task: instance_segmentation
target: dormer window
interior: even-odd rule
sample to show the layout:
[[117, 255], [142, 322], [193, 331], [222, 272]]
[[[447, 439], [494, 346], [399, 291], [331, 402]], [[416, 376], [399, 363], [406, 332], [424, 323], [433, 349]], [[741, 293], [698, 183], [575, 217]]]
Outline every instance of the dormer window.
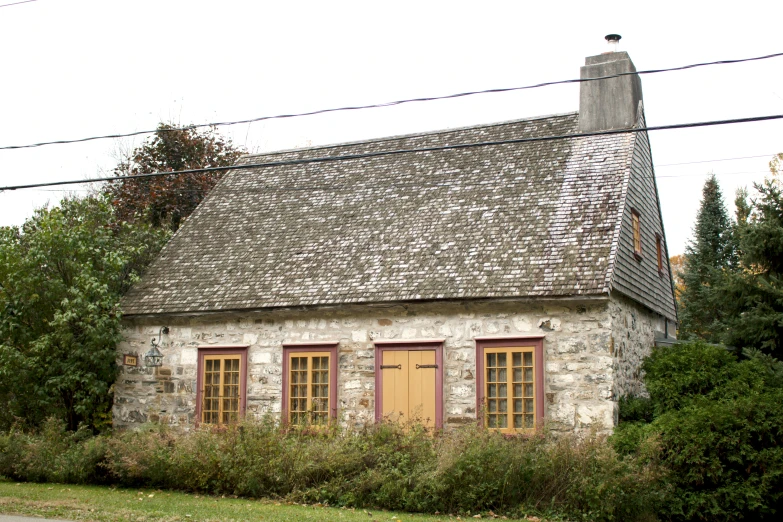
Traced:
[[641, 215], [635, 210], [631, 210], [632, 218], [633, 244], [634, 255], [638, 258], [636, 259], [641, 259], [642, 253], [641, 226]]

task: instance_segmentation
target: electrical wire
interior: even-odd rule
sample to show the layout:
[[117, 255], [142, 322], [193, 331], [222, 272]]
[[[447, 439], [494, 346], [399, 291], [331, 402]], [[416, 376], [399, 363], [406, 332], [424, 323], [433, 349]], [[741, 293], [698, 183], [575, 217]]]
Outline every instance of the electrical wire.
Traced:
[[750, 156], [727, 158], [718, 159], [702, 160], [686, 162], [664, 164], [656, 165], [656, 168], [686, 165], [705, 163], [709, 163], [718, 162], [740, 160], [746, 159], [765, 158], [770, 158], [776, 155], [778, 153], [770, 153], [770, 154]]
[[38, 0], [25, 0], [21, 1], [4, 4], [0, 4], [0, 8], [5, 7], [34, 2]]
[[654, 126], [626, 129], [620, 129], [560, 135], [522, 138], [447, 145], [408, 149], [399, 149], [362, 153], [276, 161], [251, 164], [244, 164], [220, 167], [211, 167], [164, 172], [147, 173], [128, 176], [118, 176], [18, 185], [0, 187], [1, 191], [101, 182], [113, 182], [164, 176], [201, 173], [220, 172], [245, 169], [320, 163], [370, 158], [393, 155], [467, 149], [480, 147], [550, 141], [566, 139], [624, 134], [652, 131], [682, 129], [776, 120], [783, 119], [783, 114], [733, 119]]
[[469, 91], [447, 95], [406, 99], [374, 104], [349, 106], [296, 113], [273, 115], [240, 120], [196, 124], [170, 129], [159, 129], [110, 134], [82, 138], [47, 141], [22, 145], [0, 146], [0, 150], [11, 150], [31, 148], [59, 144], [72, 144], [104, 139], [124, 138], [161, 132], [171, 132], [209, 127], [227, 126], [279, 119], [286, 119], [324, 114], [343, 111], [352, 111], [396, 106], [406, 104], [459, 98], [476, 95], [508, 92], [525, 90], [557, 85], [588, 82], [608, 79], [631, 75], [643, 75], [686, 70], [705, 66], [733, 64], [770, 59], [783, 56], [783, 52], [748, 58], [698, 63], [669, 68], [644, 70], [635, 72], [627, 72], [593, 78], [573, 79], [540, 83], [526, 86]]

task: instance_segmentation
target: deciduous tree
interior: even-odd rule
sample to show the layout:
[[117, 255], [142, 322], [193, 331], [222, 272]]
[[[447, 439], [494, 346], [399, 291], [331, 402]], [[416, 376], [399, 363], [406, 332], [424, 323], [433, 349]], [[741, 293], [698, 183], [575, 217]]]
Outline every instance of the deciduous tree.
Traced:
[[205, 131], [161, 123], [154, 135], [141, 146], [135, 149], [115, 168], [114, 172], [121, 180], [109, 183], [105, 190], [110, 196], [120, 219], [131, 222], [141, 221], [149, 223], [156, 227], [164, 226], [176, 231], [183, 219], [187, 218], [221, 177], [223, 172], [200, 173], [144, 178], [136, 177], [140, 174], [226, 166], [233, 165], [245, 151], [233, 145], [231, 141], [221, 137], [212, 127]]
[[120, 322], [119, 298], [163, 245], [169, 234], [166, 229], [154, 229], [147, 224], [119, 222], [107, 197], [101, 196], [82, 199], [64, 199], [58, 207], [40, 209], [22, 227], [0, 227], [0, 404], [0, 427], [5, 428], [18, 419], [35, 426], [48, 416], [54, 415], [64, 419], [72, 431], [82, 423], [97, 430], [108, 423], [112, 400], [111, 388], [116, 376], [115, 346], [120, 339]]

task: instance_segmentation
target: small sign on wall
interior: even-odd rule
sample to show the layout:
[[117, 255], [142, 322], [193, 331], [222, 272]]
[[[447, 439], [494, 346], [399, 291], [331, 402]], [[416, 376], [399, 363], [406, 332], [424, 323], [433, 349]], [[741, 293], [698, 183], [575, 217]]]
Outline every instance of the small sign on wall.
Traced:
[[138, 364], [138, 357], [134, 355], [124, 354], [123, 357], [123, 364], [127, 366], [137, 366]]

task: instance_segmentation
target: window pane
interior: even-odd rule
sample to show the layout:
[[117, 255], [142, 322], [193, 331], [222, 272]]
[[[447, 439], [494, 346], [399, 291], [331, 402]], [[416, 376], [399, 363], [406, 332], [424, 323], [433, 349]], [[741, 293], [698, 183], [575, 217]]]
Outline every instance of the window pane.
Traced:
[[535, 424], [534, 354], [526, 348], [522, 349], [518, 348], [510, 349], [493, 349], [492, 353], [484, 353], [486, 364], [485, 371], [486, 411], [487, 427], [502, 430], [520, 430], [532, 428]]

